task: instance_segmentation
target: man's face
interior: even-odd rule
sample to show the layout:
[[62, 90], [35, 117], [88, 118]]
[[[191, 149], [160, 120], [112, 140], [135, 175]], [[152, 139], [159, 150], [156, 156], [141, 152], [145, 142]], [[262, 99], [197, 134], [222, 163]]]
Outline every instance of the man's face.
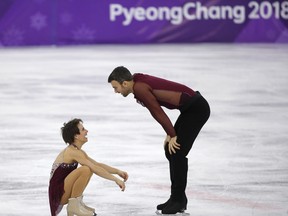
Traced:
[[123, 97], [124, 97], [128, 96], [130, 92], [126, 81], [125, 81], [121, 84], [117, 81], [113, 80], [112, 82], [111, 80], [111, 85], [114, 90], [115, 93], [121, 93]]

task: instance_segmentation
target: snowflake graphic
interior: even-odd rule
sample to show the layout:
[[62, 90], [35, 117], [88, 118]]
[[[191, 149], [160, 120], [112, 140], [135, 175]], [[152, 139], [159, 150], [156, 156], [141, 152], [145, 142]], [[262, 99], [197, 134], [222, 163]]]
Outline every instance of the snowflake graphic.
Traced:
[[7, 30], [7, 31], [3, 33], [3, 37], [2, 44], [6, 46], [14, 46], [21, 45], [23, 41], [24, 37], [23, 38], [24, 32], [20, 30], [15, 27], [13, 27]]
[[95, 31], [92, 31], [94, 30], [88, 28], [84, 25], [81, 26], [81, 27], [76, 30], [77, 31], [72, 32], [73, 36], [73, 38], [77, 41], [85, 42], [89, 42], [93, 41], [95, 33]]
[[31, 27], [39, 31], [40, 30], [47, 26], [46, 19], [47, 17], [39, 12], [34, 15], [30, 17], [30, 21], [31, 21], [30, 23]]

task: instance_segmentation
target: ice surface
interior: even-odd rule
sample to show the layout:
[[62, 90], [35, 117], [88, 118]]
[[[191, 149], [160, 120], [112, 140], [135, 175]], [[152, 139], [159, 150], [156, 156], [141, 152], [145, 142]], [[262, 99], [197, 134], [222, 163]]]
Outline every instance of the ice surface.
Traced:
[[[60, 135], [60, 128], [63, 123], [75, 117], [82, 118], [86, 127], [89, 131], [89, 142], [85, 144], [84, 150], [96, 160], [128, 171], [130, 178], [125, 192], [121, 192], [113, 182], [94, 176], [84, 194], [84, 201], [89, 205], [95, 207], [99, 216], [123, 215], [142, 216], [155, 215], [156, 205], [167, 200], [170, 186], [168, 168], [163, 149], [164, 131], [153, 119], [145, 108], [136, 103], [132, 95], [126, 98], [114, 93], [106, 79], [115, 66], [124, 65], [134, 72], [142, 72], [181, 82], [201, 92], [210, 103], [212, 114], [195, 143], [189, 155], [189, 172], [187, 194], [189, 200], [187, 212], [192, 216], [246, 216], [250, 215], [269, 216], [286, 216], [288, 208], [288, 96], [288, 46], [281, 44], [276, 45], [228, 44], [200, 44], [184, 45], [112, 45], [67, 47], [40, 47], [5, 49], [0, 50], [0, 116], [1, 128], [0, 139], [1, 143], [0, 160], [0, 215], [6, 216], [27, 215], [31, 216], [50, 215], [47, 194], [49, 176], [52, 163], [60, 150], [65, 147]], [[174, 122], [179, 112], [166, 110]], [[59, 216], [67, 215], [64, 207]]]

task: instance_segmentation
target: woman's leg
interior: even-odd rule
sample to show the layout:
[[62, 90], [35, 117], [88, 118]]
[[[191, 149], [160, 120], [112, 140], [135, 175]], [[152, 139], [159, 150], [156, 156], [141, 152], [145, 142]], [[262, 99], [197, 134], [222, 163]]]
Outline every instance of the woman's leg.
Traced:
[[81, 196], [87, 185], [88, 184], [93, 173], [94, 172], [91, 172], [90, 168], [86, 166], [82, 166], [76, 169], [67, 176], [64, 181], [64, 193], [61, 199], [61, 204], [64, 205], [68, 203], [68, 199], [71, 198], [75, 198]]

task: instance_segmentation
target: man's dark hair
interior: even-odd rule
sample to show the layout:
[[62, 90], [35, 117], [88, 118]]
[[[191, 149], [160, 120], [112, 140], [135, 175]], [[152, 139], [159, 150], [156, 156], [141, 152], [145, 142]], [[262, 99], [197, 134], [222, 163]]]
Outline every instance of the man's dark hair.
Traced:
[[68, 122], [63, 124], [64, 125], [61, 129], [62, 135], [62, 137], [65, 143], [72, 144], [74, 141], [74, 137], [76, 134], [80, 134], [80, 132], [78, 126], [78, 125], [81, 121], [82, 124], [84, 122], [80, 119], [74, 118], [76, 119], [73, 119]]
[[113, 80], [119, 82], [121, 84], [125, 81], [132, 81], [133, 79], [133, 77], [131, 73], [126, 67], [122, 66], [119, 66], [115, 68], [112, 72], [108, 78], [108, 83], [112, 83], [110, 82], [113, 81]]

